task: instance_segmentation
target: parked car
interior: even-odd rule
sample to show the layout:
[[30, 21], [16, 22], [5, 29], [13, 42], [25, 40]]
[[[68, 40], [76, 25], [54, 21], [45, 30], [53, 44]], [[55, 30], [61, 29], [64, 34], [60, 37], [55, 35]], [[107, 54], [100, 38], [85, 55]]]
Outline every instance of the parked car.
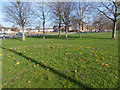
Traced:
[[79, 32], [74, 33], [76, 34], [83, 33], [81, 31]]
[[1, 32], [0, 33], [0, 38], [9, 38], [9, 35], [5, 33]]
[[[23, 33], [18, 33], [15, 35], [22, 36]], [[26, 34], [25, 35], [26, 37]]]

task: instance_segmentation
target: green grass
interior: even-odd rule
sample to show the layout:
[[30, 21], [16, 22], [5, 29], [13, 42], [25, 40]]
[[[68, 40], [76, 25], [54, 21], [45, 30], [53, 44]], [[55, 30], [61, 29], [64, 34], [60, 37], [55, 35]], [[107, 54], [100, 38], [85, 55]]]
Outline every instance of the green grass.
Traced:
[[68, 39], [66, 41], [65, 38], [64, 34], [61, 39], [58, 39], [58, 36], [53, 35], [51, 36], [46, 36], [47, 39], [43, 40], [42, 37], [29, 37], [25, 39], [27, 40], [23, 42], [22, 43], [21, 38], [17, 39], [11, 39], [3, 40], [2, 43], [2, 50], [3, 48], [2, 55], [2, 87], [5, 88], [117, 88], [118, 86], [118, 40], [114, 40], [110, 39], [111, 37], [111, 32], [108, 32], [104, 33], [88, 33], [80, 34], [83, 36], [80, 38], [78, 38], [78, 35], [69, 35]]

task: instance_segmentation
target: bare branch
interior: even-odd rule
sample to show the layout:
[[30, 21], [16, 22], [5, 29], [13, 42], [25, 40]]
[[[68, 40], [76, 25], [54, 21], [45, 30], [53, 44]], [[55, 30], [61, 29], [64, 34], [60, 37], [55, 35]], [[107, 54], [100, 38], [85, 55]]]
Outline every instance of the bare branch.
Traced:
[[6, 5], [4, 11], [6, 17], [3, 19], [6, 21], [12, 23], [16, 25], [18, 25], [22, 28], [23, 38], [22, 40], [25, 40], [24, 30], [25, 26], [26, 28], [29, 24], [30, 26], [35, 18], [33, 12], [31, 8], [31, 3], [29, 2], [22, 2], [19, 0], [15, 0], [15, 2], [10, 2], [10, 4]]
[[114, 19], [108, 16], [105, 12], [100, 10], [101, 9], [97, 8], [100, 12], [104, 14], [105, 16], [113, 21], [114, 21]]
[[118, 13], [118, 17], [120, 14], [120, 13]]
[[12, 22], [14, 24], [18, 24], [19, 26], [23, 26], [23, 27], [27, 26], [27, 23], [25, 23], [29, 21], [33, 19], [30, 19], [32, 17], [33, 18], [34, 15], [30, 12], [33, 12], [31, 10], [30, 3], [26, 2], [19, 2], [19, 4], [17, 0], [16, 2], [11, 2], [10, 5], [6, 6], [4, 11], [6, 14], [5, 13], [6, 17], [5, 20], [7, 21], [8, 19], [8, 22]]
[[104, 6], [104, 7], [108, 8], [106, 9], [108, 10], [113, 14], [115, 14], [111, 9], [102, 2], [101, 2]]

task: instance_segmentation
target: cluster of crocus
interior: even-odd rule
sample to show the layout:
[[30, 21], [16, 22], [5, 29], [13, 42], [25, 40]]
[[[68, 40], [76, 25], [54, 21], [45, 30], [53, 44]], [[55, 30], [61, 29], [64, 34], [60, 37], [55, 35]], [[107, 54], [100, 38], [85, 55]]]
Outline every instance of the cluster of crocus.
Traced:
[[[75, 79], [78, 79], [80, 77], [81, 78], [81, 71], [83, 70], [84, 71], [89, 67], [89, 64], [91, 67], [92, 65], [97, 64], [98, 65], [99, 62], [99, 66], [103, 67], [103, 66], [108, 66], [108, 64], [102, 63], [102, 62], [105, 62], [103, 60], [106, 60], [106, 58], [104, 57], [103, 52], [101, 52], [98, 50], [97, 52], [96, 49], [94, 49], [90, 47], [74, 46], [74, 45], [72, 46], [72, 45], [66, 45], [65, 46], [60, 44], [55, 44], [53, 45], [51, 44], [51, 45], [46, 45], [45, 47], [44, 45], [38, 45], [38, 46], [36, 45], [33, 46], [33, 47], [28, 47], [26, 46], [23, 48], [20, 49], [20, 48], [13, 48], [19, 51], [17, 51], [27, 56], [28, 55], [29, 59], [27, 61], [30, 61], [28, 63], [33, 63], [33, 60], [32, 60], [33, 57], [34, 59], [38, 60], [38, 62], [41, 62], [43, 64], [44, 67], [47, 67], [45, 68], [45, 71], [47, 71], [48, 73], [52, 70], [48, 66], [52, 66], [53, 68], [58, 68], [59, 71], [59, 68], [58, 68], [59, 66], [62, 63], [64, 67], [64, 65], [66, 65], [65, 67], [68, 66], [68, 69], [65, 68], [65, 74], [67, 74], [67, 76], [68, 76], [68, 73], [70, 73], [70, 71], [72, 71], [72, 73], [74, 74], [73, 77], [75, 77]], [[33, 69], [39, 69], [39, 67], [43, 66], [41, 64], [35, 64], [35, 63], [31, 65]], [[20, 66], [21, 65], [21, 62], [18, 62], [17, 60], [14, 59], [16, 62], [15, 65], [17, 65]], [[12, 55], [11, 54], [7, 57], [12, 58]], [[59, 58], [59, 55], [63, 56], [61, 60], [61, 57]], [[72, 74], [71, 73], [69, 77], [66, 78], [72, 77]], [[51, 60], [51, 56], [53, 56]], [[101, 62], [103, 66], [101, 66]], [[71, 68], [71, 67], [74, 67], [74, 68]], [[18, 65], [19, 63], [20, 65]], [[72, 66], [73, 64], [74, 66]], [[83, 74], [85, 74], [82, 72]], [[28, 81], [30, 83], [30, 81]], [[47, 58], [44, 57], [47, 57]], [[12, 69], [12, 68], [9, 68]], [[53, 49], [53, 48], [55, 48]], [[50, 55], [52, 55], [50, 56]], [[48, 59], [46, 60], [46, 59]], [[64, 60], [62, 61], [62, 60]], [[91, 65], [91, 64], [93, 64]], [[66, 72], [66, 71], [68, 71]], [[83, 76], [85, 76], [83, 75]], [[63, 46], [63, 47], [62, 46]], [[52, 54], [51, 53], [52, 53]], [[105, 58], [105, 59], [104, 59]], [[47, 61], [48, 60], [48, 61]], [[49, 62], [50, 61], [50, 62]], [[109, 64], [110, 65], [110, 64]], [[61, 65], [62, 66], [62, 65]], [[71, 66], [70, 65], [71, 65]], [[87, 65], [88, 65], [88, 66]], [[17, 67], [17, 66], [16, 66]], [[58, 66], [58, 67], [57, 66]], [[34, 68], [33, 67], [34, 67]], [[12, 70], [11, 70], [12, 71]]]

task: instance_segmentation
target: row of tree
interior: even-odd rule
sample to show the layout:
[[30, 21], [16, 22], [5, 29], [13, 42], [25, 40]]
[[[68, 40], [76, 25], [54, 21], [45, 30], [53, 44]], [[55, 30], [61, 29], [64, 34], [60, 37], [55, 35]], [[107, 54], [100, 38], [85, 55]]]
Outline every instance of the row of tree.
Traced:
[[[94, 17], [93, 20], [92, 26], [98, 29], [99, 29], [99, 31], [103, 29], [103, 30], [107, 29], [105, 30], [112, 30], [113, 28], [113, 21], [107, 18], [107, 17], [100, 13], [101, 14], [96, 14], [98, 15]], [[120, 30], [120, 16], [117, 22], [117, 30]]]
[[[116, 35], [116, 29], [117, 23], [119, 19], [118, 18], [120, 14], [120, 2], [117, 0], [110, 2], [105, 3], [101, 2], [94, 3], [92, 2], [46, 2], [33, 2], [35, 3], [29, 2], [22, 2], [19, 0], [14, 1], [16, 2], [10, 2], [10, 4], [5, 5], [3, 11], [5, 16], [4, 20], [8, 22], [10, 22], [16, 25], [19, 25], [23, 32], [23, 39], [21, 40], [25, 41], [24, 28], [36, 24], [36, 22], [40, 21], [42, 22], [43, 32], [43, 39], [45, 39], [45, 26], [46, 20], [51, 21], [51, 19], [54, 23], [58, 23], [59, 27], [59, 38], [61, 38], [60, 32], [60, 28], [64, 23], [65, 27], [65, 37], [67, 40], [68, 27], [72, 22], [76, 22], [79, 26], [79, 33], [81, 28], [80, 28], [82, 25], [82, 31], [83, 29], [83, 20], [87, 20], [89, 19], [88, 17], [92, 15], [93, 18], [94, 16], [93, 21], [92, 21], [95, 26], [99, 25], [99, 27], [102, 27], [111, 28], [111, 26], [113, 26], [112, 29], [113, 29], [112, 38], [115, 39], [116, 39], [115, 33]], [[113, 25], [108, 24], [108, 25], [104, 23], [110, 22], [109, 21], [110, 20], [114, 23], [110, 23]], [[97, 16], [98, 14], [99, 16], [99, 17]], [[80, 38], [80, 33], [79, 36]], [[106, 19], [107, 21], [105, 21]], [[90, 23], [89, 21], [88, 23]], [[104, 26], [105, 25], [107, 26]]]

